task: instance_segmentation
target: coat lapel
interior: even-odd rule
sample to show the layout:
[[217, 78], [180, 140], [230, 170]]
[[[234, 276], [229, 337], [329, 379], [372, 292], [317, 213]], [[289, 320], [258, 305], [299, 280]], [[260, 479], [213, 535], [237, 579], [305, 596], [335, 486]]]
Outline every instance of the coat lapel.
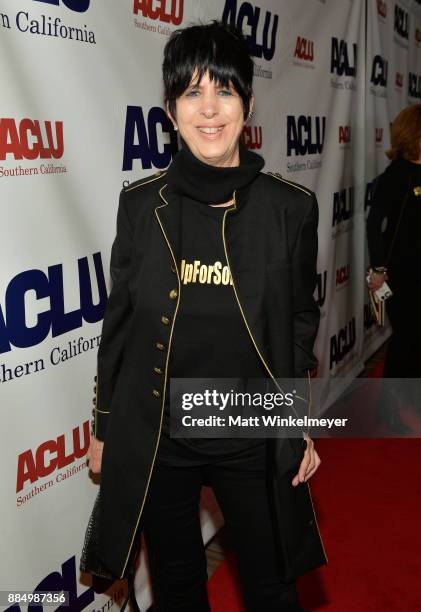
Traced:
[[173, 252], [178, 264], [181, 258], [180, 247], [181, 223], [181, 200], [180, 196], [171, 190], [168, 184], [164, 184], [159, 191], [159, 201], [158, 205], [155, 209], [156, 214], [161, 222], [166, 236], [169, 242], [168, 246]]

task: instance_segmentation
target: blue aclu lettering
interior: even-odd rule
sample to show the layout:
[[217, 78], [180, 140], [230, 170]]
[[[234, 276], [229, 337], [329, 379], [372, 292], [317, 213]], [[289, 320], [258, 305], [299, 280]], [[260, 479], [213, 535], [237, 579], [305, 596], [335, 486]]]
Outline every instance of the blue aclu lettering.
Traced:
[[[160, 169], [168, 167], [173, 155], [178, 151], [177, 134], [170, 120], [163, 109], [159, 107], [153, 107], [149, 110], [146, 121], [142, 107], [132, 106], [127, 107], [124, 141], [123, 165], [122, 167], [123, 171], [132, 170], [134, 160], [140, 160], [143, 169], [149, 169], [153, 166]], [[161, 133], [165, 133], [169, 135], [169, 142], [165, 143], [160, 147], [158, 143], [158, 126], [160, 126]]]
[[339, 330], [337, 334], [332, 336], [330, 342], [330, 362], [329, 369], [332, 369], [334, 366], [339, 364], [352, 349], [355, 345], [356, 339], [356, 321], [354, 316], [344, 327]]
[[353, 42], [352, 49], [352, 61], [347, 42], [343, 40], [339, 40], [335, 37], [332, 37], [331, 42], [331, 73], [335, 73], [339, 76], [356, 77], [357, 55], [357, 44]]
[[[264, 19], [262, 35], [259, 42], [258, 30], [261, 14], [261, 10], [259, 6], [254, 6], [249, 2], [241, 2], [239, 8], [237, 6], [237, 0], [226, 0], [222, 16], [222, 21], [231, 25], [236, 26], [242, 30], [249, 41], [251, 54], [256, 57], [265, 59], [269, 61], [273, 58], [276, 47], [276, 37], [279, 19], [278, 15], [266, 10]], [[247, 34], [246, 26], [250, 28]]]
[[314, 297], [317, 304], [321, 309], [325, 302], [326, 297], [327, 277], [327, 270], [325, 270], [317, 274], [317, 282]]
[[421, 99], [421, 75], [409, 72], [408, 77], [408, 95], [415, 98]]
[[[79, 579], [79, 573], [76, 569], [76, 560], [74, 555], [61, 565], [61, 571], [53, 571], [42, 579], [33, 591], [34, 594], [38, 592], [68, 592], [69, 601], [69, 605], [63, 606], [63, 610], [67, 612], [81, 612], [94, 601], [95, 595], [92, 587], [86, 588], [78, 595], [80, 588]], [[14, 604], [6, 609], [5, 612], [23, 612], [23, 610], [28, 610], [28, 612], [47, 612], [54, 609], [60, 610], [61, 606], [57, 608], [47, 607], [39, 603], [30, 605], [22, 605]]]
[[348, 221], [353, 216], [354, 212], [354, 190], [353, 186], [348, 188], [345, 188], [333, 194], [333, 205], [332, 224], [332, 228], [343, 221]]
[[82, 13], [87, 11], [90, 5], [90, 0], [33, 0], [35, 1], [57, 6], [64, 5], [69, 9], [74, 11]]
[[299, 116], [298, 118], [292, 115], [287, 115], [287, 157], [293, 154], [302, 156], [312, 154], [322, 154], [325, 135], [326, 121], [326, 117]]
[[[101, 256], [98, 251], [93, 257], [99, 301], [96, 305], [93, 301], [93, 281], [91, 277], [87, 257], [78, 259], [78, 271], [80, 304], [79, 308], [69, 312], [65, 311], [64, 296], [63, 265], [59, 264], [48, 267], [47, 275], [42, 270], [32, 269], [19, 273], [11, 280], [6, 290], [4, 303], [5, 307], [3, 312], [0, 304], [0, 354], [11, 351], [12, 347], [27, 348], [41, 343], [48, 335], [51, 329], [52, 336], [55, 337], [81, 327], [84, 321], [88, 323], [94, 323], [103, 319], [107, 298], [107, 292]], [[49, 303], [49, 307], [36, 314], [36, 325], [27, 325], [26, 301], [34, 295], [36, 301], [47, 299]]]
[[373, 85], [379, 85], [383, 87], [387, 87], [388, 65], [388, 61], [381, 56], [377, 54], [373, 59], [371, 77], [371, 81]]
[[401, 37], [407, 39], [409, 38], [409, 13], [397, 4], [395, 4], [394, 11], [394, 31]]

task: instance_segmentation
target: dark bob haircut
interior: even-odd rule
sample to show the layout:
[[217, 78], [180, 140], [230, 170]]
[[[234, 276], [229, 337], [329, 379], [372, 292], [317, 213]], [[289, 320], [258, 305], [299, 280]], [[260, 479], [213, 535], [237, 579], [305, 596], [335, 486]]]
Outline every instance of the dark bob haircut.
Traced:
[[242, 100], [245, 118], [249, 115], [254, 66], [250, 53], [248, 42], [239, 29], [215, 20], [208, 24], [193, 25], [173, 32], [165, 46], [163, 63], [164, 99], [172, 116], [176, 118], [176, 101], [190, 85], [193, 75], [197, 69], [197, 78], [195, 84], [199, 83], [204, 74], [208, 71], [210, 79], [223, 87], [227, 87], [231, 84]]

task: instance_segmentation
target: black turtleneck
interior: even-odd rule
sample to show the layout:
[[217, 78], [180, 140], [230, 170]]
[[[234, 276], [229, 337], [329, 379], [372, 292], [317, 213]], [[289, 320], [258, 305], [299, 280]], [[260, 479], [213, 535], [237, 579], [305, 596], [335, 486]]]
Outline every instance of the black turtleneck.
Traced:
[[219, 167], [204, 163], [195, 156], [183, 140], [183, 146], [175, 156], [166, 174], [167, 183], [179, 194], [185, 195], [198, 202], [209, 204], [220, 204], [231, 200], [234, 191], [247, 186], [255, 179], [263, 167], [265, 162], [261, 156], [248, 150], [241, 143], [239, 149], [240, 165], [233, 167]]
[[[230, 201], [234, 191], [246, 186], [256, 178], [264, 163], [262, 157], [240, 147], [240, 163], [239, 167], [225, 168], [211, 166], [202, 162], [184, 145], [171, 164], [166, 177], [169, 186], [179, 194], [181, 202], [181, 228], [179, 269], [181, 281], [180, 302], [172, 338], [168, 377], [187, 378], [258, 378], [267, 376], [245, 326], [234, 292], [229, 268], [226, 261], [222, 236], [222, 223], [224, 215], [230, 215], [226, 207], [214, 207], [208, 204]], [[163, 427], [157, 459], [157, 463], [169, 465], [187, 465], [207, 463], [211, 460], [223, 458], [265, 442], [258, 439], [212, 439], [194, 438], [188, 439], [170, 438], [169, 385], [168, 381]]]

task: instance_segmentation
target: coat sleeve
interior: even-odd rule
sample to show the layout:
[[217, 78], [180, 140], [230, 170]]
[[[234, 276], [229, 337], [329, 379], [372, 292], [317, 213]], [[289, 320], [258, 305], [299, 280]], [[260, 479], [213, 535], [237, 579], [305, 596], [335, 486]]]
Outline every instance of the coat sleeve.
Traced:
[[317, 264], [318, 242], [317, 230], [318, 224], [318, 206], [316, 197], [313, 193], [309, 198], [309, 204], [298, 231], [298, 236], [292, 252], [293, 311], [294, 361], [296, 378], [302, 377], [306, 370], [311, 370], [317, 366], [318, 361], [313, 352], [314, 343], [317, 335], [320, 316], [319, 308], [313, 296], [317, 281]]
[[99, 440], [105, 439], [113, 392], [120, 368], [123, 355], [124, 343], [132, 312], [132, 306], [128, 284], [132, 255], [133, 231], [130, 224], [125, 205], [126, 194], [123, 189], [120, 196], [117, 218], [117, 229], [111, 252], [110, 271], [112, 286], [105, 311], [98, 355], [96, 390], [96, 404], [94, 410], [94, 436]]
[[371, 266], [377, 267], [386, 265], [387, 261], [387, 256], [386, 247], [382, 230], [382, 225], [385, 218], [388, 215], [387, 204], [390, 198], [390, 191], [388, 194], [388, 182], [383, 174], [382, 175], [375, 180], [375, 189], [366, 225], [367, 233], [367, 240]]

